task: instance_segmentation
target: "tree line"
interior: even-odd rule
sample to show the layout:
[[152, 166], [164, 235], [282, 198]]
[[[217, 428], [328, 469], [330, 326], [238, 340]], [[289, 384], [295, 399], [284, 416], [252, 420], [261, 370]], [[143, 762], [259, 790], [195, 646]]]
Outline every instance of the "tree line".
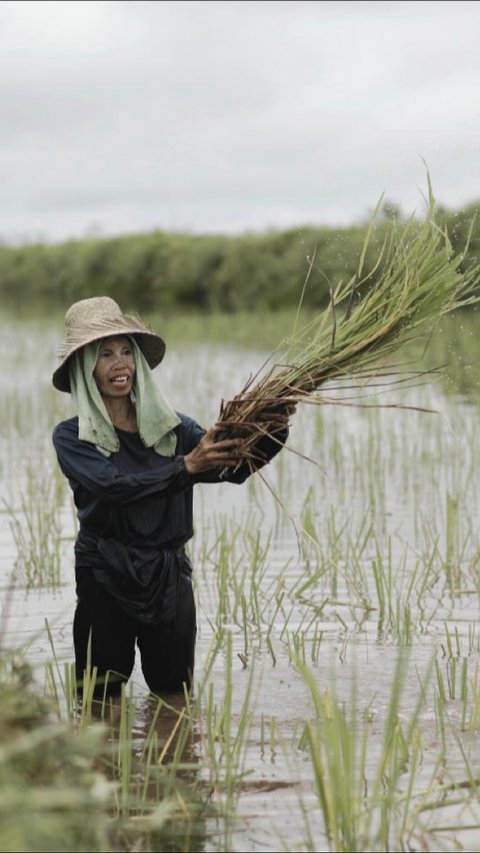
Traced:
[[[5, 308], [65, 309], [76, 300], [94, 295], [111, 295], [126, 310], [145, 312], [174, 309], [233, 312], [237, 310], [274, 310], [297, 305], [310, 265], [311, 269], [304, 295], [304, 307], [320, 308], [328, 301], [330, 289], [340, 280], [350, 279], [356, 272], [369, 221], [344, 227], [310, 226], [235, 236], [218, 235], [198, 236], [160, 231], [137, 235], [70, 240], [59, 244], [36, 243], [18, 246], [0, 245], [0, 301]], [[458, 212], [437, 206], [436, 222], [446, 228], [453, 248], [462, 251], [470, 234], [468, 261], [474, 262], [480, 250], [480, 202], [474, 202]], [[392, 218], [402, 227], [403, 215], [395, 204], [386, 203], [381, 210], [367, 254], [365, 268], [373, 268]]]

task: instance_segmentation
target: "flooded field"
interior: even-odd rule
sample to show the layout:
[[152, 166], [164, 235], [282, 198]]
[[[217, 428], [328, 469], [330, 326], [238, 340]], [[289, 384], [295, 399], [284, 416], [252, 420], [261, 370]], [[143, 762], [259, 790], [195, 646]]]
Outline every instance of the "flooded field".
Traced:
[[[480, 850], [480, 620], [480, 504], [479, 395], [464, 363], [458, 387], [426, 376], [421, 383], [364, 391], [345, 403], [300, 407], [293, 421], [288, 446], [270, 466], [240, 487], [227, 484], [196, 486], [195, 537], [190, 544], [198, 612], [197, 664], [194, 695], [186, 712], [167, 705], [158, 712], [137, 666], [129, 688], [129, 718], [123, 731], [131, 758], [117, 761], [118, 813], [142, 820], [143, 846], [125, 849], [231, 851], [416, 850]], [[70, 716], [62, 690], [72, 658], [71, 626], [75, 601], [73, 554], [76, 520], [68, 487], [59, 473], [50, 438], [54, 424], [73, 413], [70, 397], [54, 391], [50, 380], [61, 330], [60, 326], [2, 325], [0, 343], [5, 368], [0, 377], [3, 406], [0, 416], [0, 575], [2, 587], [1, 647], [19, 648], [33, 667], [40, 691], [57, 698], [58, 716]], [[185, 347], [168, 340], [167, 357], [154, 374], [173, 405], [208, 427], [216, 419], [221, 399], [235, 395], [266, 357], [264, 352], [207, 344]], [[181, 726], [188, 716], [188, 763], [172, 748]], [[154, 835], [167, 822], [178, 829], [165, 847]]]

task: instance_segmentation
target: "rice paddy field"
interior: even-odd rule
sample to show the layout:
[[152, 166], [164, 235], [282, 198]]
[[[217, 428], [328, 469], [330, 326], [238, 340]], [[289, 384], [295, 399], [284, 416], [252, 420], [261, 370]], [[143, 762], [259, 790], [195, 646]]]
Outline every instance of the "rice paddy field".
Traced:
[[[265, 469], [242, 485], [196, 486], [195, 536], [188, 548], [193, 562], [198, 619], [195, 689], [190, 697], [150, 697], [138, 665], [120, 702], [93, 703], [88, 683], [80, 707], [73, 700], [71, 627], [75, 602], [73, 558], [76, 519], [68, 487], [58, 469], [50, 438], [54, 424], [73, 413], [70, 397], [52, 389], [51, 375], [63, 329], [62, 318], [0, 321], [1, 376], [0, 445], [0, 581], [2, 588], [0, 687], [0, 850], [343, 851], [480, 850], [480, 486], [478, 318], [474, 309], [465, 317], [455, 316], [436, 331], [426, 355], [406, 352], [404, 369], [445, 365], [443, 370], [412, 381], [359, 389], [325, 388], [326, 405], [300, 405], [292, 423], [288, 447]], [[237, 393], [284, 332], [279, 317], [171, 319], [164, 330], [168, 356], [154, 374], [173, 405], [207, 427], [216, 420], [221, 402]]]

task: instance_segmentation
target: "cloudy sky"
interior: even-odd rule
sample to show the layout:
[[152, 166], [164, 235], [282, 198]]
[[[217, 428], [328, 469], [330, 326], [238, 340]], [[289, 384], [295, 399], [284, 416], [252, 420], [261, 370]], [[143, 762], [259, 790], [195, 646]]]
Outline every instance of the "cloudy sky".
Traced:
[[153, 1], [75, 0], [4, 2], [0, 2], [0, 238], [7, 241], [58, 240], [90, 234], [107, 235], [161, 229], [199, 233], [234, 233], [309, 224], [344, 224], [367, 217], [382, 192], [408, 213], [421, 209], [427, 161], [438, 201], [455, 209], [480, 197], [480, 4], [476, 2], [404, 2], [240, 0]]

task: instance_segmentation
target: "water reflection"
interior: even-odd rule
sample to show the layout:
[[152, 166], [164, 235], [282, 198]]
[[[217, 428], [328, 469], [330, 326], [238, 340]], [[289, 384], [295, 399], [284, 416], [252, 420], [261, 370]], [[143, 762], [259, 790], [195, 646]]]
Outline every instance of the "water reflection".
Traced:
[[118, 785], [118, 808], [117, 825], [112, 834], [116, 849], [138, 849], [174, 851], [201, 851], [205, 849], [211, 792], [203, 777], [201, 758], [202, 753], [190, 702], [178, 694], [137, 697], [124, 692], [122, 696], [108, 697], [105, 701], [95, 700], [89, 703], [88, 714], [80, 702], [77, 711], [77, 725], [100, 723], [105, 729], [105, 750], [97, 768]]

